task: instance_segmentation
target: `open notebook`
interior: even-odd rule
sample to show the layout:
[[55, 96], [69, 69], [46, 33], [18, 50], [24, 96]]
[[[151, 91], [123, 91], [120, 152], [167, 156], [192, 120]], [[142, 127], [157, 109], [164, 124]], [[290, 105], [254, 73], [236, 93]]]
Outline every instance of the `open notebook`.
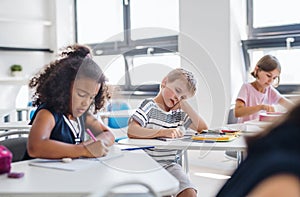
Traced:
[[54, 169], [70, 171], [75, 171], [80, 170], [91, 167], [91, 166], [99, 164], [98, 162], [100, 162], [119, 157], [123, 155], [122, 151], [118, 147], [114, 146], [112, 146], [106, 156], [97, 158], [84, 158], [74, 159], [70, 162], [67, 163], [62, 161], [62, 159], [35, 159], [30, 162], [29, 165], [39, 167], [49, 168]]

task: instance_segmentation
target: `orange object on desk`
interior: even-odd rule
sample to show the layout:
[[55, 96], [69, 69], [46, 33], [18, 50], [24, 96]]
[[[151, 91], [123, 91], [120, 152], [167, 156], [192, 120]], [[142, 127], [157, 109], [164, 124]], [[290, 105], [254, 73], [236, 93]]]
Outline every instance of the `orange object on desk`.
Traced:
[[234, 135], [212, 135], [206, 134], [204, 135], [198, 135], [192, 136], [191, 140], [207, 141], [226, 142], [231, 141], [235, 139], [238, 136]]

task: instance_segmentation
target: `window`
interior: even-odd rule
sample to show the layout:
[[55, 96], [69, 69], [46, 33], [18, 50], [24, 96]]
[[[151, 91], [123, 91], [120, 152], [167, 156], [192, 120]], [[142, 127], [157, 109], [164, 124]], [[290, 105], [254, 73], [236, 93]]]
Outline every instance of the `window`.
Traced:
[[[180, 57], [177, 55], [173, 53], [166, 53], [162, 54], [154, 55], [139, 56], [135, 56], [133, 59], [133, 64], [132, 68], [129, 68], [130, 74], [132, 80], [131, 83], [132, 85], [147, 84], [160, 84], [161, 81], [166, 74], [175, 68], [181, 67], [180, 66]], [[144, 74], [147, 73], [147, 75]]]
[[242, 41], [243, 50], [244, 54], [246, 69], [248, 71], [249, 81], [253, 79], [249, 74], [253, 69], [258, 60], [263, 56], [267, 54], [272, 54], [278, 58], [282, 66], [281, 78], [279, 87], [277, 89], [282, 93], [300, 93], [300, 80], [297, 75], [299, 68], [298, 63], [300, 60], [300, 36], [296, 33], [300, 33], [300, 16], [296, 8], [300, 6], [299, 0], [274, 1], [266, 0], [247, 0], [247, 13], [248, 11], [247, 19], [249, 27], [249, 39]]
[[[123, 7], [119, 0], [77, 0], [77, 40], [79, 43], [83, 43], [87, 44], [92, 43], [97, 43], [104, 42], [108, 40], [113, 41], [124, 41], [124, 35], [119, 33], [124, 30], [123, 23]], [[114, 34], [115, 38], [111, 38]]]
[[300, 0], [271, 1], [273, 0], [248, 0], [248, 22], [250, 33], [250, 37], [269, 36], [282, 35], [286, 35], [300, 33], [300, 17], [298, 13], [298, 9], [300, 5]]
[[299, 91], [298, 87], [296, 87], [296, 84], [300, 84], [300, 79], [297, 73], [299, 73], [299, 68], [298, 63], [300, 60], [300, 49], [287, 50], [283, 49], [284, 50], [276, 49], [255, 49], [257, 50], [252, 50], [250, 51], [252, 60], [251, 65], [249, 71], [253, 71], [254, 68], [257, 61], [263, 56], [267, 54], [270, 54], [276, 56], [280, 62], [282, 67], [282, 69], [280, 77], [280, 85], [279, 90], [283, 93], [289, 93], [297, 91]]
[[106, 64], [103, 70], [103, 71], [108, 78], [109, 75], [109, 79], [108, 84], [112, 85], [116, 85], [125, 84], [125, 60], [123, 56], [121, 55], [117, 56], [114, 56], [112, 57], [110, 62]]
[[142, 2], [139, 0], [109, 0], [75, 0], [76, 34], [76, 42], [83, 44], [89, 44], [94, 50], [96, 55], [109, 55], [122, 54], [137, 47], [143, 47], [152, 46], [177, 51], [178, 43], [177, 45], [179, 26], [179, 0], [166, 0], [162, 1], [156, 0], [143, 0]]
[[[140, 90], [150, 94], [157, 93], [162, 76], [157, 75], [158, 72], [152, 73], [155, 69], [167, 70], [165, 65], [172, 65], [172, 67], [179, 67], [180, 59], [177, 54], [178, 50], [179, 12], [179, 0], [166, 0], [162, 1], [158, 0], [109, 0], [75, 0], [76, 30], [76, 42], [83, 44], [88, 44], [93, 50], [95, 56], [107, 56], [116, 57], [109, 64], [105, 66], [105, 74], [109, 79], [109, 83], [120, 86], [126, 91], [136, 92]], [[152, 74], [145, 77], [145, 73], [150, 73], [150, 70]], [[167, 63], [162, 60], [168, 60]], [[155, 75], [157, 80], [153, 79]]]
[[145, 33], [148, 31], [151, 31], [151, 33], [143, 34], [138, 34], [138, 32], [132, 32], [131, 36], [133, 40], [148, 38], [176, 35], [179, 30], [179, 8], [178, 1], [170, 0], [149, 0], [145, 1], [137, 0], [130, 0], [131, 10], [130, 14], [131, 18], [131, 29], [144, 29]]

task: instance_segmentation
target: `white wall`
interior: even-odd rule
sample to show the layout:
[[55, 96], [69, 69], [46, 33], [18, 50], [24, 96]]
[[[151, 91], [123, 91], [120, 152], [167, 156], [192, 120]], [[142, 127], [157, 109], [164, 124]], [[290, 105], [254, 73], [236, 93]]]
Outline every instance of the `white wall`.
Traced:
[[[10, 0], [2, 0], [0, 8], [0, 46], [5, 47], [21, 47], [42, 48], [46, 48], [50, 40], [50, 35], [48, 29], [51, 28], [50, 22], [51, 14], [51, 10], [48, 9], [48, 1], [32, 0], [33, 1]], [[0, 109], [5, 109], [14, 108], [16, 103], [15, 99], [20, 89], [22, 84], [17, 85], [6, 83], [8, 82], [2, 79], [9, 79], [10, 73], [10, 66], [13, 64], [21, 64], [23, 68], [24, 76], [28, 76], [31, 73], [36, 71], [39, 66], [43, 65], [45, 61], [49, 56], [49, 54], [38, 52], [22, 52], [0, 51], [0, 64], [1, 68], [0, 73], [1, 80], [0, 81], [1, 94], [0, 99]], [[26, 81], [24, 81], [24, 85], [26, 85]]]
[[[22, 84], [18, 85], [8, 85], [4, 79], [13, 80], [10, 77], [10, 66], [13, 64], [20, 64], [23, 68], [23, 76], [27, 79], [34, 74], [39, 71], [41, 67], [48, 63], [54, 58], [58, 48], [74, 42], [74, 25], [73, 0], [32, 0], [28, 1], [18, 0], [1, 0], [0, 13], [0, 47], [7, 47], [34, 48], [50, 48], [55, 53], [39, 52], [9, 51], [0, 51], [0, 86], [1, 90], [0, 103], [0, 109], [14, 108], [17, 105], [15, 99], [18, 94]], [[26, 79], [23, 86], [27, 86]], [[24, 106], [25, 107], [27, 103], [25, 101]]]
[[[199, 80], [199, 88], [195, 104], [200, 112], [204, 117], [211, 127], [223, 125], [226, 121], [227, 117], [227, 113], [230, 106], [233, 95], [231, 90], [232, 78], [238, 76], [242, 75], [240, 71], [233, 73], [230, 67], [241, 67], [242, 64], [240, 56], [241, 51], [239, 45], [240, 39], [239, 28], [232, 18], [233, 9], [241, 9], [241, 7], [232, 7], [231, 2], [236, 0], [227, 1], [211, 0], [185, 0], [180, 2], [180, 30], [181, 32], [179, 44], [179, 52], [195, 65], [189, 68], [194, 71]], [[233, 82], [238, 84], [238, 81]]]
[[[48, 48], [52, 46], [53, 40], [55, 43], [55, 39], [51, 34], [51, 30], [53, 26], [52, 19], [53, 13], [53, 9], [48, 9], [51, 8], [51, 1], [41, 0], [21, 1], [23, 0], [2, 0], [0, 8], [0, 25], [1, 29], [0, 36], [0, 46], [30, 48]], [[22, 64], [25, 74], [28, 74], [34, 72], [49, 59], [49, 54], [42, 52], [22, 52], [0, 51], [0, 64], [2, 68], [0, 72], [0, 76], [9, 76], [9, 67], [13, 64]]]
[[231, 92], [231, 104], [234, 104], [239, 90], [243, 82], [245, 82], [247, 77], [246, 74], [245, 67], [241, 45], [241, 40], [247, 39], [246, 13], [246, 0], [230, 0], [230, 39], [231, 40], [230, 45], [230, 76], [231, 84], [230, 82]]

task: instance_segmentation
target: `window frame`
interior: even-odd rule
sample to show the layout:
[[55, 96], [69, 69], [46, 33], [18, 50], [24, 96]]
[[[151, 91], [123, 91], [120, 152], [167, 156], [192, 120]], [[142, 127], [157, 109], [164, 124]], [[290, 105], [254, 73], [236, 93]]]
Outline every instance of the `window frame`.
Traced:
[[266, 27], [254, 28], [253, 25], [253, 0], [247, 0], [247, 21], [249, 36], [250, 40], [252, 38], [262, 37], [275, 36], [289, 35], [289, 36], [293, 35], [298, 34], [300, 33], [300, 24], [286, 25], [274, 26]]
[[[249, 35], [249, 39], [241, 41], [244, 60], [246, 72], [248, 73], [251, 65], [250, 56], [248, 50], [255, 49], [263, 49], [280, 48], [287, 47], [287, 44], [289, 44], [291, 48], [294, 47], [300, 47], [300, 35], [296, 35], [300, 33], [300, 24], [294, 25], [288, 25], [276, 26], [260, 28], [253, 28], [253, 0], [247, 0], [247, 22]], [[300, 84], [295, 84], [291, 85], [280, 85], [276, 88], [280, 93], [285, 94], [299, 94], [300, 88]], [[290, 39], [293, 38], [295, 41], [288, 43], [288, 39]]]
[[[105, 55], [123, 55], [125, 60], [125, 85], [118, 85], [121, 89], [121, 94], [135, 97], [154, 96], [158, 93], [159, 89], [159, 84], [153, 84], [136, 86], [132, 85], [129, 73], [129, 69], [132, 64], [130, 60], [133, 56], [146, 55], [148, 54], [149, 49], [151, 49], [151, 54], [172, 53], [178, 52], [178, 35], [159, 37], [149, 38], [145, 39], [133, 40], [131, 38], [130, 8], [130, 0], [123, 0], [123, 13], [124, 41], [106, 42], [100, 43], [96, 43], [86, 44], [92, 48], [94, 56]], [[74, 0], [75, 20], [75, 39], [76, 43], [78, 42], [77, 19], [77, 0]]]
[[[286, 39], [291, 38], [286, 36], [285, 37], [277, 38], [272, 38], [254, 39], [242, 40], [242, 49], [244, 57], [244, 61], [246, 70], [246, 72], [249, 72], [249, 69], [251, 65], [250, 58], [250, 56], [248, 50], [262, 48], [266, 49], [287, 47], [286, 46]], [[296, 84], [292, 85], [279, 85], [276, 89], [283, 94], [290, 94], [299, 93], [300, 88], [300, 84]], [[291, 47], [300, 47], [300, 36], [295, 36], [291, 37], [295, 40], [292, 44], [291, 42]]]

